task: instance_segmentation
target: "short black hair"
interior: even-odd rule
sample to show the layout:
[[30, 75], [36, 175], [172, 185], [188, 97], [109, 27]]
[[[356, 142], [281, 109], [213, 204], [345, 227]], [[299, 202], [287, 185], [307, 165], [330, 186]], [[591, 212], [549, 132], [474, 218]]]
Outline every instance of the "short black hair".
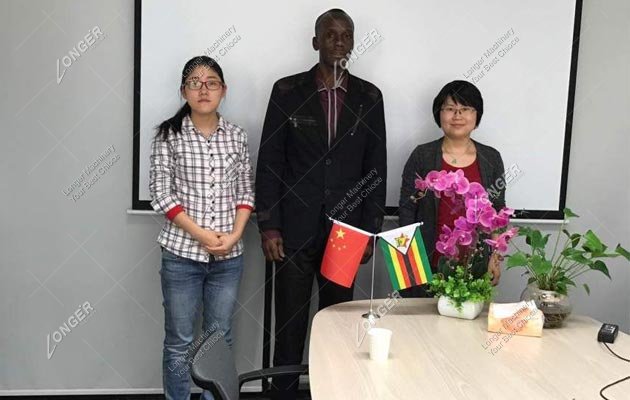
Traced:
[[475, 85], [467, 81], [459, 80], [455, 80], [445, 85], [434, 99], [433, 104], [433, 113], [435, 121], [439, 127], [441, 127], [440, 116], [441, 108], [449, 96], [458, 104], [465, 106], [472, 107], [477, 111], [476, 126], [478, 126], [481, 120], [483, 113], [483, 99], [480, 91]]
[[316, 19], [315, 26], [315, 36], [317, 36], [319, 32], [321, 25], [326, 18], [348, 19], [352, 28], [354, 31], [354, 24], [352, 19], [343, 9], [334, 8], [327, 11], [322, 14]]

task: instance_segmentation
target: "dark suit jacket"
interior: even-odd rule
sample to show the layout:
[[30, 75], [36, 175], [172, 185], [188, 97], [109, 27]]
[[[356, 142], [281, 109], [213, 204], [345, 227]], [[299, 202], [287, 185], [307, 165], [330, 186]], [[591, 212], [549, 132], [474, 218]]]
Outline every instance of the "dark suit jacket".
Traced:
[[[409, 198], [417, 193], [414, 183], [417, 174], [424, 178], [432, 170], [441, 170], [442, 160], [442, 144], [443, 138], [417, 146], [411, 154], [405, 165], [403, 173], [399, 204], [399, 222], [401, 227], [416, 222], [423, 222], [421, 230], [427, 252], [430, 260], [435, 249], [437, 216], [439, 206], [439, 199], [434, 196], [432, 192], [428, 191], [426, 196], [415, 202]], [[504, 167], [500, 153], [495, 149], [473, 140], [476, 148], [482, 184], [487, 189], [492, 186], [497, 189], [494, 197], [490, 192], [490, 198], [495, 209], [499, 210], [505, 206], [505, 187], [503, 179]]]
[[257, 163], [256, 188], [256, 207], [259, 227], [261, 231], [276, 229], [281, 231], [285, 247], [296, 249], [302, 247], [306, 241], [313, 238], [326, 215], [371, 232], [380, 230], [385, 208], [386, 184], [386, 139], [382, 93], [377, 87], [350, 74], [342, 110], [338, 122], [336, 138], [329, 150], [325, 117], [317, 91], [315, 79], [317, 65], [308, 71], [281, 79], [274, 84], [265, 119]]

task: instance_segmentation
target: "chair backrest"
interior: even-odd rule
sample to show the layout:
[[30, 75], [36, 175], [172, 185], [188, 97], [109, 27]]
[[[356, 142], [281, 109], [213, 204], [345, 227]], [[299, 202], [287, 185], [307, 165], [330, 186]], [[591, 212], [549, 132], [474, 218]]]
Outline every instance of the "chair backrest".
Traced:
[[226, 341], [223, 335], [217, 332], [209, 337], [197, 350], [193, 359], [191, 374], [193, 381], [202, 388], [211, 391], [217, 400], [238, 400], [240, 390], [237, 371], [235, 365], [233, 354]]

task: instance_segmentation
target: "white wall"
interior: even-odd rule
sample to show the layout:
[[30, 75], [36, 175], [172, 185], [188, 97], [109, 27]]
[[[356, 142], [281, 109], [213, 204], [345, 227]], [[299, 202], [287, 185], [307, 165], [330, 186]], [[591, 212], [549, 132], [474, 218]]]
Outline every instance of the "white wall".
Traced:
[[[56, 389], [146, 391], [161, 389], [160, 357], [163, 325], [159, 274], [159, 253], [154, 241], [162, 221], [159, 217], [126, 215], [131, 199], [133, 67], [133, 3], [129, 1], [7, 1], [0, 3], [1, 86], [5, 94], [1, 99], [2, 143], [0, 150], [1, 235], [0, 362], [0, 390]], [[570, 227], [577, 229], [593, 228], [608, 242], [630, 244], [630, 179], [625, 155], [629, 148], [629, 31], [630, 4], [623, 0], [585, 3], [582, 31], [567, 204], [584, 217]], [[236, 319], [238, 368], [244, 371], [260, 365], [263, 271], [255, 225], [251, 224], [246, 233], [246, 267]], [[611, 263], [612, 282], [595, 274], [587, 277], [593, 291], [590, 298], [578, 290], [573, 296], [577, 312], [605, 321], [620, 323], [627, 333], [630, 329], [628, 284], [630, 280], [628, 265], [615, 261]], [[62, 193], [86, 165], [112, 144], [120, 158], [76, 203]], [[106, 36], [71, 65], [58, 85], [56, 63], [93, 27], [98, 25]], [[46, 339], [83, 303], [89, 301], [95, 311], [60, 342], [51, 359], [47, 359]], [[516, 271], [508, 271], [499, 287], [501, 300], [516, 299], [525, 284]], [[390, 289], [383, 266], [378, 264], [377, 292], [381, 297]], [[365, 297], [369, 269], [360, 272], [357, 297]]]

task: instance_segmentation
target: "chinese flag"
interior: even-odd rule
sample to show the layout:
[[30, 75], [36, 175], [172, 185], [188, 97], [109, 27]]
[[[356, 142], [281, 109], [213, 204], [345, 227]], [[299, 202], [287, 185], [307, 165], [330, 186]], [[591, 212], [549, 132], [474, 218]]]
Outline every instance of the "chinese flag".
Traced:
[[333, 225], [327, 243], [321, 268], [322, 275], [331, 281], [348, 288], [352, 285], [367, 243], [372, 234], [346, 224], [333, 220]]

